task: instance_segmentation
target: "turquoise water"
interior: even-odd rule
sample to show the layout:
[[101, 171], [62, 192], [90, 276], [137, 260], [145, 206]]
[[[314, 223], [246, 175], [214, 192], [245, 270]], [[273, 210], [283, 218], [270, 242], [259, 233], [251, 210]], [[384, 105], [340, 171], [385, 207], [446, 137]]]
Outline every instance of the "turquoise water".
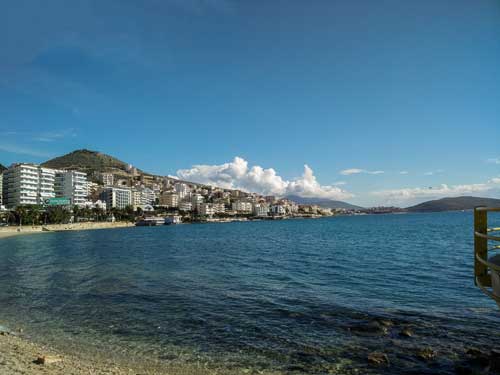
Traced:
[[[338, 217], [313, 220], [295, 220], [134, 228], [41, 234], [8, 238], [0, 241], [0, 322], [23, 327], [28, 336], [68, 349], [105, 351], [106, 355], [128, 358], [131, 354], [161, 362], [178, 363], [196, 363], [202, 361], [209, 366], [308, 373], [326, 373], [333, 370], [384, 373], [454, 373], [454, 364], [468, 347], [498, 345], [500, 316], [496, 306], [473, 285], [473, 261], [472, 212]], [[366, 361], [367, 354], [376, 350], [388, 353], [392, 365], [382, 368], [371, 368]], [[417, 351], [430, 346], [438, 355], [429, 362], [418, 359]], [[412, 329], [413, 337], [401, 337], [399, 333], [405, 328]], [[371, 329], [373, 322], [381, 322], [388, 327]]]

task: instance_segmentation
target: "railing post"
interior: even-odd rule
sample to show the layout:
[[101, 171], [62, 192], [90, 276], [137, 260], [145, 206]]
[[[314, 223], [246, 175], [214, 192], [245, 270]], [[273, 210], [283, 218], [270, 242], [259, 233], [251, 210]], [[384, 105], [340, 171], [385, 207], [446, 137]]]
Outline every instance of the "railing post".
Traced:
[[[483, 259], [487, 260], [488, 239], [482, 238], [474, 234], [474, 270], [475, 276], [474, 281], [476, 285], [476, 278], [478, 278], [480, 283], [486, 286], [491, 285], [491, 281], [489, 277], [487, 267], [476, 259], [476, 255]], [[483, 207], [475, 207], [474, 212], [474, 233], [487, 234], [487, 210], [479, 210]]]

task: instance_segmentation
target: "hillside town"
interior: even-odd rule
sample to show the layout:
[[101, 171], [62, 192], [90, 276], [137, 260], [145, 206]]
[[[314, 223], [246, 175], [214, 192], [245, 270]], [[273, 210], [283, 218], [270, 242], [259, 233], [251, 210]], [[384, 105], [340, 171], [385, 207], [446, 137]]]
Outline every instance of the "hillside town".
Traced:
[[173, 177], [157, 176], [141, 173], [130, 164], [125, 173], [101, 172], [85, 173], [76, 169], [55, 169], [29, 163], [14, 163], [0, 174], [0, 209], [3, 213], [3, 222], [20, 223], [21, 219], [20, 208], [35, 209], [39, 212], [63, 211], [59, 221], [70, 220], [137, 220], [139, 225], [156, 225], [163, 222], [168, 223], [193, 222], [207, 222], [260, 219], [280, 219], [298, 217], [321, 217], [347, 212], [346, 210], [325, 208], [314, 205], [300, 205], [288, 199], [222, 188], [184, 181]]

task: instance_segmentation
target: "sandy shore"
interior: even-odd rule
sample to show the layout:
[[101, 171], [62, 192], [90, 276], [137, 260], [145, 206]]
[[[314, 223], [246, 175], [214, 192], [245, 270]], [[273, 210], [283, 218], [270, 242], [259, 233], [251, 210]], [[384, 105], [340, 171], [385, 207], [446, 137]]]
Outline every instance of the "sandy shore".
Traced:
[[135, 226], [134, 224], [129, 222], [90, 222], [86, 223], [60, 224], [52, 224], [41, 226], [27, 226], [17, 227], [19, 226], [4, 227], [0, 228], [0, 238], [3, 238], [12, 236], [25, 234], [44, 233], [54, 231], [64, 231], [87, 230], [105, 229], [127, 227]]
[[[70, 374], [133, 374], [141, 373], [135, 369], [127, 368], [121, 368], [113, 364], [107, 364], [100, 362], [88, 362], [72, 356], [65, 355], [53, 349], [40, 345], [35, 344], [23, 338], [16, 336], [5, 334], [0, 336], [0, 374], [53, 374], [57, 375]], [[55, 362], [44, 364], [38, 363], [37, 359], [41, 356], [55, 360]]]
[[[124, 375], [222, 375], [249, 374], [278, 375], [277, 372], [256, 371], [251, 369], [220, 369], [208, 368], [202, 364], [185, 365], [181, 366], [147, 360], [142, 358], [132, 359], [126, 363], [120, 363], [104, 357], [90, 357], [84, 354], [78, 355], [64, 353], [51, 347], [35, 343], [15, 332], [10, 333], [0, 332], [0, 375], [37, 374], [66, 375], [89, 375], [93, 374]], [[47, 363], [40, 363], [39, 357], [47, 358]]]

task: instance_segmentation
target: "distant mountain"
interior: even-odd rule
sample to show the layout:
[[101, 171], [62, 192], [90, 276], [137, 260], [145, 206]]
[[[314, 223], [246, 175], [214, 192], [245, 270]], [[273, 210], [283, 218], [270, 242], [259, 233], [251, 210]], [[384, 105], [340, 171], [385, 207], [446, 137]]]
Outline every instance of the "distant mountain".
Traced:
[[325, 208], [334, 208], [347, 209], [360, 210], [364, 207], [357, 206], [346, 202], [333, 200], [325, 198], [307, 198], [294, 195], [289, 195], [284, 198], [294, 201], [299, 204], [310, 205], [316, 205]]
[[465, 210], [472, 209], [477, 206], [500, 207], [500, 199], [475, 197], [469, 196], [460, 196], [462, 197], [446, 198], [429, 201], [413, 206], [407, 208], [408, 211], [413, 212], [437, 212], [442, 211]]
[[[65, 155], [49, 160], [42, 164], [43, 167], [58, 169], [75, 169], [86, 173], [99, 172], [109, 172], [123, 174], [128, 172], [128, 164], [111, 156], [95, 151], [80, 149], [82, 150], [77, 150]], [[139, 171], [137, 172], [141, 173], [143, 172]]]

